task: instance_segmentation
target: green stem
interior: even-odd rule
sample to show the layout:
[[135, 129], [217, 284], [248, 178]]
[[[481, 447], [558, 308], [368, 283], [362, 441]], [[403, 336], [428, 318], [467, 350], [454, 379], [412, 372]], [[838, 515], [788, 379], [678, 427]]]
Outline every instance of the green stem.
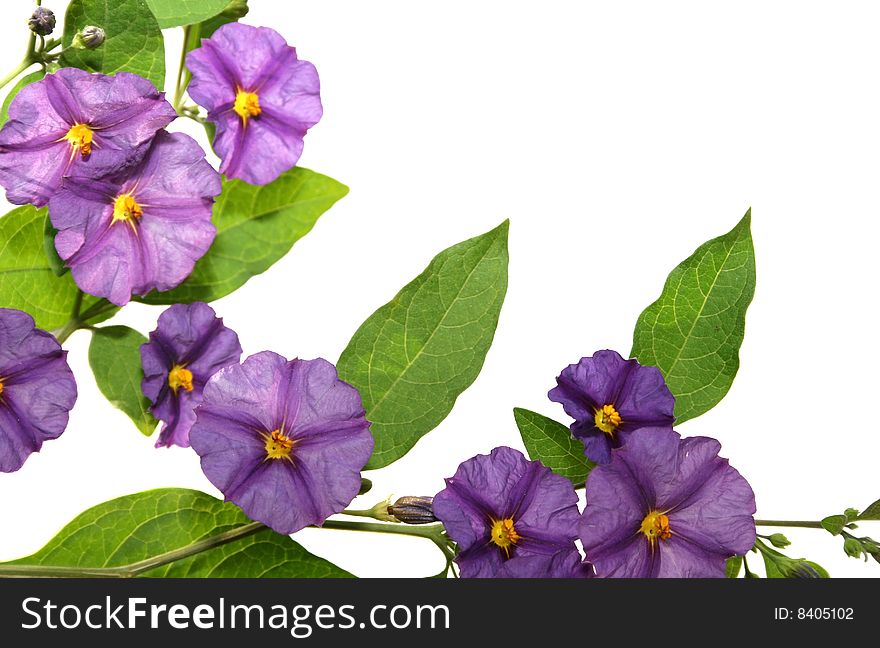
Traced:
[[181, 114], [183, 103], [183, 97], [187, 87], [191, 79], [191, 74], [186, 66], [186, 56], [189, 51], [195, 48], [198, 44], [201, 26], [199, 24], [184, 26], [183, 40], [178, 72], [175, 88], [175, 92], [173, 105], [176, 111]]
[[105, 299], [101, 299], [94, 304], [78, 317], [82, 323], [86, 323], [95, 318], [113, 309], [118, 308], [114, 304]]
[[4, 78], [0, 82], [0, 90], [4, 87], [18, 76], [35, 62], [32, 58], [28, 57], [22, 61], [19, 65]]
[[796, 521], [774, 520], [756, 520], [755, 523], [759, 526], [785, 527], [811, 528], [816, 529], [823, 529], [821, 522], [815, 521]]
[[[0, 565], [0, 577], [57, 578], [132, 578], [154, 569], [176, 562], [268, 529], [264, 524], [256, 522], [247, 524], [141, 561], [118, 567], [68, 567], [45, 565]], [[448, 563], [454, 555], [448, 544], [442, 525], [416, 526], [347, 521], [327, 520], [321, 528], [408, 535], [430, 539], [443, 551]]]
[[241, 539], [267, 529], [262, 523], [253, 522], [248, 524], [162, 554], [124, 566], [116, 567], [87, 568], [77, 567], [62, 567], [38, 565], [0, 565], [0, 577], [50, 578], [54, 577], [83, 578], [134, 578], [146, 572]]

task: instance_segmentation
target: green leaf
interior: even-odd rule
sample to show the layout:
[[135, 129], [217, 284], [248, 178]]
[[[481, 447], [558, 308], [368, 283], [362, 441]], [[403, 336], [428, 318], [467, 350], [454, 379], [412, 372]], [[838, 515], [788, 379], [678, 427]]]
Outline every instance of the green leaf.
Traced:
[[53, 273], [58, 277], [62, 276], [69, 271], [60, 257], [55, 246], [55, 239], [57, 232], [53, 226], [49, 218], [45, 219], [43, 244], [48, 264]]
[[585, 457], [583, 443], [572, 437], [570, 429], [562, 424], [540, 414], [521, 408], [514, 408], [514, 417], [530, 459], [540, 461], [555, 472], [568, 478], [576, 486], [583, 486], [589, 473], [595, 465]]
[[[145, 0], [72, 0], [68, 7], [64, 22], [63, 46], [65, 51], [60, 61], [66, 66], [76, 67], [92, 72], [110, 74], [120, 71], [135, 73], [150, 80], [160, 91], [164, 89], [165, 79], [165, 61], [164, 40], [158, 23]], [[90, 25], [101, 27], [106, 32], [106, 38], [103, 44], [92, 50], [70, 48], [74, 36], [85, 27]]]
[[286, 254], [296, 242], [310, 231], [320, 216], [349, 192], [347, 187], [328, 177], [303, 168], [294, 168], [269, 185], [253, 186], [238, 180], [224, 180], [223, 190], [214, 207], [213, 218], [218, 231], [216, 239], [207, 254], [198, 262], [189, 278], [179, 288], [163, 293], [152, 293], [141, 300], [146, 303], [159, 304], [216, 300], [238, 289], [252, 277], [265, 271]]
[[870, 505], [858, 516], [857, 520], [880, 520], [880, 500], [877, 500]]
[[734, 556], [726, 561], [726, 578], [738, 578], [740, 572], [742, 568], [743, 560], [743, 556]]
[[97, 329], [94, 333], [89, 350], [89, 361], [99, 389], [111, 404], [125, 413], [145, 436], [151, 435], [159, 423], [150, 412], [150, 402], [143, 394], [141, 387], [143, 376], [140, 351], [140, 346], [148, 340], [138, 332], [125, 326], [110, 326]]
[[21, 89], [30, 84], [40, 80], [45, 76], [45, 72], [41, 69], [21, 78], [10, 90], [6, 96], [0, 109], [0, 126], [4, 125], [8, 119], [8, 112], [10, 105]]
[[[44, 547], [33, 555], [8, 563], [16, 565], [40, 565], [60, 567], [121, 567], [152, 558], [250, 523], [249, 519], [235, 506], [194, 490], [182, 489], [159, 489], [126, 496], [103, 503], [80, 514]], [[311, 554], [290, 538], [267, 530], [144, 573], [151, 577], [351, 577], [348, 573], [325, 560]]]
[[848, 521], [846, 515], [833, 515], [825, 518], [821, 521], [821, 525], [830, 533], [835, 536], [840, 534]]
[[750, 228], [750, 209], [736, 227], [728, 233], [702, 245], [669, 275], [660, 298], [642, 313], [635, 328], [632, 354], [641, 364], [658, 366], [676, 400], [675, 414], [678, 423], [697, 417], [715, 406], [728, 391], [739, 368], [739, 350], [744, 335], [746, 310], [753, 297], [755, 286], [755, 260]]
[[203, 21], [219, 14], [228, 5], [228, 0], [147, 0], [147, 4], [154, 14], [159, 25], [163, 29], [172, 27], [189, 25]]
[[396, 461], [412, 448], [419, 439], [439, 424], [450, 412], [457, 398], [478, 376], [493, 338], [507, 287], [508, 252], [507, 247], [508, 225], [506, 221], [490, 232], [455, 245], [436, 256], [424, 271], [362, 324], [338, 360], [339, 377], [359, 388], [375, 440], [375, 449], [366, 468], [377, 469]]
[[230, 0], [221, 13], [201, 23], [199, 27], [199, 33], [201, 38], [208, 38], [222, 25], [237, 21], [248, 14], [249, 8], [247, 4], [247, 0]]
[[[57, 276], [47, 254], [45, 237], [48, 219], [46, 209], [37, 209], [29, 204], [15, 209], [0, 218], [0, 304], [6, 308], [13, 308], [25, 311], [33, 316], [38, 327], [48, 331], [62, 327], [71, 317], [78, 290], [70, 274], [61, 277]], [[98, 299], [87, 296], [83, 303], [83, 310], [93, 305]]]

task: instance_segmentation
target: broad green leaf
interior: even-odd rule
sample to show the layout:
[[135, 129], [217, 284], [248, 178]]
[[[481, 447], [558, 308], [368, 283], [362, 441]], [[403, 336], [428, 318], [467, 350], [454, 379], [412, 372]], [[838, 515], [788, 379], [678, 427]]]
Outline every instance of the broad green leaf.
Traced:
[[207, 254], [198, 262], [189, 278], [179, 288], [163, 293], [152, 293], [141, 300], [151, 304], [168, 304], [199, 301], [211, 302], [240, 288], [250, 278], [265, 271], [286, 254], [296, 242], [310, 231], [320, 216], [348, 193], [347, 187], [328, 177], [303, 168], [294, 168], [269, 185], [253, 186], [238, 180], [224, 180], [222, 192], [214, 206], [213, 219], [218, 231], [216, 239]]
[[228, 4], [228, 0], [146, 0], [160, 27], [164, 29], [172, 27], [188, 25], [201, 22], [214, 16], [223, 11]]
[[726, 561], [726, 578], [738, 578], [743, 564], [743, 556], [734, 556]]
[[[222, 12], [201, 23], [199, 27], [199, 34], [201, 39], [210, 37], [222, 25], [237, 21], [247, 15], [249, 8], [246, 0], [230, 0], [226, 5]], [[200, 43], [195, 43], [196, 48]]]
[[99, 389], [111, 404], [125, 413], [143, 434], [149, 436], [155, 431], [158, 422], [150, 412], [150, 402], [143, 394], [141, 387], [143, 376], [140, 351], [140, 346], [147, 342], [147, 338], [133, 329], [123, 326], [109, 326], [95, 330], [89, 349], [89, 361]]
[[[145, 0], [71, 0], [64, 21], [63, 45], [64, 51], [61, 61], [64, 65], [81, 68], [88, 71], [110, 74], [120, 71], [135, 73], [152, 81], [159, 91], [164, 90], [165, 78], [165, 61], [164, 40], [158, 23]], [[103, 44], [94, 49], [75, 49], [70, 47], [74, 37], [80, 30], [89, 25], [100, 27], [106, 32], [106, 38]]]
[[660, 298], [642, 313], [635, 328], [632, 354], [641, 364], [658, 366], [676, 400], [675, 414], [678, 423], [697, 417], [715, 406], [728, 391], [739, 368], [739, 350], [744, 335], [746, 310], [753, 297], [755, 286], [755, 260], [750, 228], [750, 210], [733, 230], [702, 245], [669, 275]]
[[877, 500], [870, 505], [858, 516], [857, 520], [880, 520], [880, 500]]
[[507, 245], [508, 225], [506, 221], [490, 232], [458, 244], [440, 253], [421, 274], [364, 322], [341, 355], [338, 365], [340, 377], [359, 389], [375, 441], [375, 450], [366, 468], [377, 469], [396, 461], [412, 448], [419, 439], [439, 424], [450, 412], [457, 398], [478, 376], [493, 338], [507, 287], [508, 250]]
[[564, 476], [571, 480], [575, 486], [583, 486], [589, 473], [595, 465], [585, 457], [583, 444], [572, 436], [570, 429], [562, 424], [540, 414], [521, 408], [514, 408], [514, 417], [530, 459], [540, 461], [555, 472]]
[[[68, 322], [72, 314], [78, 290], [70, 274], [60, 277], [56, 275], [45, 248], [45, 235], [48, 219], [46, 210], [27, 205], [17, 208], [0, 218], [0, 307], [13, 308], [25, 311], [33, 316], [38, 327], [50, 331], [61, 327]], [[97, 298], [87, 296], [83, 303], [83, 311], [96, 303]], [[105, 319], [114, 313], [104, 314]]]
[[[250, 523], [249, 519], [235, 506], [194, 490], [182, 489], [159, 489], [126, 496], [103, 503], [80, 514], [44, 547], [34, 554], [7, 564], [73, 567], [121, 567], [152, 558]], [[329, 562], [310, 553], [290, 538], [267, 529], [244, 538], [144, 573], [148, 577], [351, 577], [348, 573]]]
[[8, 119], [8, 112], [10, 105], [21, 89], [30, 84], [40, 80], [45, 76], [45, 72], [41, 69], [23, 77], [11, 88], [6, 96], [0, 109], [0, 126], [4, 125]]
[[848, 521], [846, 515], [834, 515], [824, 518], [821, 522], [822, 527], [834, 536], [839, 535], [844, 528]]

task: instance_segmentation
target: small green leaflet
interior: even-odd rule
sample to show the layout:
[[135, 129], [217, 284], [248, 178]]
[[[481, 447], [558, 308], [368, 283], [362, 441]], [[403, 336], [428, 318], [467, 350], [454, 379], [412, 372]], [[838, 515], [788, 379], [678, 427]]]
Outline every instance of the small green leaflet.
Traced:
[[161, 29], [194, 24], [215, 16], [225, 9], [229, 0], [146, 0], [155, 17]]
[[[82, 513], [61, 530], [47, 545], [31, 556], [7, 563], [14, 565], [39, 565], [61, 567], [121, 567], [161, 555], [252, 522], [237, 507], [197, 491], [185, 489], [159, 489], [126, 496], [103, 503]], [[310, 553], [292, 539], [267, 529], [258, 533], [146, 572], [144, 576], [203, 578], [208, 577], [241, 578], [276, 577], [303, 578], [352, 577], [349, 573], [327, 561]]]
[[585, 457], [583, 444], [573, 437], [569, 428], [543, 415], [521, 408], [514, 408], [514, 417], [531, 460], [540, 461], [555, 472], [568, 478], [577, 487], [583, 486], [589, 473], [595, 465]]
[[726, 561], [726, 578], [738, 578], [743, 564], [743, 556], [734, 556]]
[[653, 365], [660, 368], [676, 401], [675, 414], [678, 423], [697, 417], [715, 406], [727, 393], [739, 368], [739, 349], [744, 336], [746, 311], [755, 291], [755, 260], [750, 228], [750, 209], [733, 230], [702, 245], [670, 274], [659, 299], [642, 312], [635, 329], [632, 354], [642, 365]]
[[419, 439], [439, 424], [450, 412], [457, 398], [478, 376], [494, 336], [507, 287], [508, 252], [507, 248], [508, 226], [506, 222], [482, 235], [455, 245], [436, 256], [424, 271], [363, 323], [341, 355], [337, 368], [341, 378], [359, 389], [375, 441], [375, 450], [366, 468], [377, 469], [396, 461], [412, 448]]
[[149, 294], [140, 301], [152, 304], [169, 304], [198, 301], [210, 302], [235, 291], [252, 277], [265, 271], [286, 254], [296, 242], [310, 231], [321, 215], [348, 193], [348, 187], [328, 177], [303, 168], [293, 168], [268, 186], [253, 186], [238, 180], [224, 180], [222, 192], [214, 206], [213, 219], [218, 231], [216, 239], [207, 254], [198, 261], [192, 274], [182, 285], [168, 292]]
[[[64, 23], [62, 64], [90, 71], [110, 74], [120, 71], [131, 72], [149, 79], [161, 92], [165, 88], [165, 62], [164, 39], [157, 21], [145, 0], [72, 0], [68, 7]], [[106, 35], [104, 43], [93, 50], [78, 50], [70, 47], [75, 35], [85, 27], [90, 25], [102, 28]]]
[[143, 435], [150, 436], [159, 424], [150, 412], [150, 403], [143, 394], [141, 384], [143, 377], [140, 350], [140, 346], [148, 340], [138, 332], [125, 326], [109, 326], [95, 330], [89, 350], [89, 362], [100, 390], [109, 402], [128, 416]]

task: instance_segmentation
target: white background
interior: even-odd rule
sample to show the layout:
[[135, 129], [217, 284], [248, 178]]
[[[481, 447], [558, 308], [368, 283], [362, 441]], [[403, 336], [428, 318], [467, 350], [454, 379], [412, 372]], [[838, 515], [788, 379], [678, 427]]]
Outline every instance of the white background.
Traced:
[[[522, 448], [510, 410], [520, 405], [569, 422], [546, 396], [561, 368], [603, 347], [629, 352], [635, 318], [659, 293], [667, 273], [704, 241], [731, 229], [751, 205], [759, 281], [741, 354], [741, 370], [727, 398], [710, 412], [679, 427], [682, 434], [714, 436], [757, 493], [759, 517], [816, 520], [850, 506], [863, 508], [879, 496], [876, 350], [878, 174], [880, 170], [880, 42], [875, 35], [880, 9], [870, 2], [640, 2], [396, 1], [254, 0], [246, 23], [276, 27], [321, 74], [326, 117], [308, 136], [302, 164], [350, 184], [352, 194], [324, 216], [287, 258], [214, 307], [240, 335], [246, 354], [271, 349], [288, 356], [337, 358], [360, 323], [446, 247], [510, 219], [510, 287], [495, 341], [481, 375], [444, 422], [395, 465], [371, 475], [375, 490], [356, 504], [370, 505], [388, 494], [434, 494], [462, 460], [502, 444]], [[214, 493], [191, 450], [158, 450], [100, 396], [87, 366], [88, 333], [80, 332], [68, 344], [81, 395], [67, 431], [15, 474], [0, 475], [0, 560], [34, 552], [81, 510], [113, 497], [155, 487], [186, 486]], [[304, 545], [359, 575], [427, 575], [439, 571], [442, 558], [428, 541], [308, 529], [296, 536]], [[792, 530], [790, 553], [820, 562], [835, 576], [880, 576], [880, 566], [845, 558], [840, 540], [817, 530]], [[12, 68], [23, 50], [29, 2], [5, 2], [0, 37], [3, 66]], [[147, 333], [162, 309], [132, 305], [115, 319]], [[180, 38], [178, 29], [167, 37], [170, 80], [176, 75]], [[46, 2], [62, 17], [65, 2]], [[880, 538], [880, 523], [862, 529]], [[174, 126], [202, 136], [181, 119]]]

